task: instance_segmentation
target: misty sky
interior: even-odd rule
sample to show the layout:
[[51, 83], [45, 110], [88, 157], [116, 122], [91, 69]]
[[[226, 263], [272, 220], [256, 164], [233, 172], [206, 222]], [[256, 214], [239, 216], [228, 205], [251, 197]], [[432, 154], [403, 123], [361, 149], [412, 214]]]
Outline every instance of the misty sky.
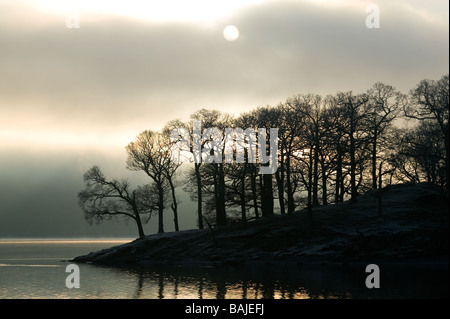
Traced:
[[[364, 92], [379, 80], [407, 93], [423, 79], [438, 79], [449, 70], [449, 2], [445, 0], [418, 1], [396, 0], [371, 1], [357, 0], [270, 0], [122, 1], [0, 0], [0, 237], [136, 236], [135, 225], [131, 222], [126, 226], [109, 223], [103, 226], [88, 226], [77, 203], [76, 193], [83, 188], [82, 173], [95, 164], [99, 165], [108, 177], [128, 177], [137, 184], [149, 181], [143, 173], [126, 171], [124, 146], [144, 129], [159, 129], [170, 120], [178, 118], [186, 121], [192, 112], [201, 108], [217, 109], [236, 114], [259, 106], [274, 105], [297, 93], [334, 94], [338, 91]], [[180, 213], [180, 228], [196, 228], [195, 207], [184, 197]], [[368, 29], [365, 24], [367, 4], [376, 3], [380, 9], [380, 29]], [[239, 30], [239, 39], [227, 42], [222, 33], [227, 25], [235, 25]], [[165, 230], [173, 229], [171, 211], [166, 210]], [[156, 217], [145, 229], [148, 234], [155, 231]], [[74, 22], [78, 16], [79, 28], [68, 28], [66, 22]]]

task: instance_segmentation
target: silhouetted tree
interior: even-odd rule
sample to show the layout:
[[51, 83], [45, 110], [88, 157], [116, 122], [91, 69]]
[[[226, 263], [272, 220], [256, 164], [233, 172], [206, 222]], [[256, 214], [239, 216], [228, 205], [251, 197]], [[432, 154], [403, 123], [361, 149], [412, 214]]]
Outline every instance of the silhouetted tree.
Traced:
[[[247, 176], [250, 186], [250, 193], [247, 195], [241, 197], [241, 202], [245, 200], [246, 202], [249, 201], [253, 210], [255, 218], [259, 218], [260, 202], [260, 193], [259, 184], [257, 181], [258, 177], [259, 163], [257, 163], [257, 158], [249, 161], [250, 156], [252, 156], [249, 152], [248, 148], [244, 148], [244, 164], [240, 171], [240, 179], [244, 182]], [[255, 118], [253, 112], [247, 112], [240, 115], [235, 121], [235, 126], [241, 128], [245, 130], [249, 128], [256, 130]], [[246, 146], [251, 147], [249, 144], [251, 142], [248, 140], [254, 138], [256, 141], [256, 136], [246, 136]], [[241, 184], [241, 187], [247, 187]], [[256, 156], [254, 153], [253, 156]]]
[[377, 164], [380, 151], [383, 151], [383, 144], [386, 140], [387, 133], [393, 122], [397, 117], [401, 108], [405, 103], [406, 97], [395, 89], [394, 87], [378, 82], [367, 92], [369, 100], [364, 105], [363, 111], [364, 113], [364, 129], [367, 133], [367, 137], [370, 149], [371, 163], [372, 187], [374, 189], [381, 188], [381, 184], [377, 185], [378, 183], [377, 172], [380, 170]]
[[[169, 122], [164, 129], [172, 131], [175, 130], [180, 130], [172, 137], [174, 142], [176, 142], [188, 138], [188, 143], [186, 146], [186, 154], [173, 150], [173, 151], [177, 152], [176, 156], [178, 156], [180, 162], [186, 162], [194, 164], [193, 174], [187, 174], [184, 188], [190, 195], [191, 200], [197, 201], [197, 220], [199, 229], [204, 229], [203, 220], [203, 213], [202, 184], [200, 168], [202, 164], [201, 159], [201, 150], [197, 150], [194, 145], [200, 144], [202, 148], [204, 144], [201, 139], [201, 127], [197, 128], [195, 122], [183, 122], [178, 119]], [[193, 184], [197, 185], [195, 194], [191, 186]], [[193, 114], [190, 119], [197, 119], [197, 115]], [[182, 136], [186, 131], [188, 136]]]
[[166, 193], [168, 189], [168, 181], [166, 175], [166, 171], [171, 162], [171, 155], [170, 148], [166, 142], [166, 138], [160, 133], [147, 130], [142, 132], [137, 136], [135, 141], [130, 143], [125, 147], [128, 154], [127, 162], [127, 168], [133, 171], [144, 171], [151, 179], [154, 183], [157, 191], [158, 199], [157, 203], [158, 211], [158, 233], [163, 233], [164, 231], [163, 215], [167, 200]]
[[291, 215], [294, 211], [296, 206], [294, 197], [295, 197], [296, 186], [294, 187], [293, 173], [292, 169], [295, 161], [295, 153], [302, 150], [298, 148], [298, 141], [305, 128], [305, 121], [298, 118], [299, 114], [297, 108], [300, 107], [298, 99], [295, 96], [287, 99], [285, 103], [279, 105], [280, 112], [279, 117], [280, 127], [279, 131], [280, 159], [279, 158], [280, 167], [279, 168], [283, 174], [282, 177], [283, 182], [285, 177], [285, 186], [287, 198], [287, 213]]
[[[192, 199], [196, 199], [198, 204], [198, 216], [199, 228], [203, 228], [203, 204], [209, 211], [212, 204], [215, 210], [217, 226], [226, 224], [225, 182], [223, 155], [224, 146], [223, 139], [224, 128], [229, 116], [216, 110], [201, 109], [195, 112], [190, 116], [192, 122], [184, 126], [188, 128], [191, 138], [191, 147], [190, 151], [194, 164], [194, 168], [188, 175], [188, 182], [184, 189], [190, 194]], [[194, 178], [197, 186], [196, 192], [194, 195], [191, 185]], [[218, 158], [221, 157], [222, 163]]]
[[[259, 174], [259, 185], [261, 205], [261, 210], [262, 216], [270, 216], [274, 214], [274, 204], [273, 181], [273, 174]], [[257, 132], [259, 128], [267, 129], [265, 130], [267, 131], [271, 128], [275, 127], [274, 124], [277, 118], [277, 113], [275, 109], [269, 106], [264, 107], [259, 107], [252, 111], [251, 114], [253, 121], [253, 127]], [[268, 133], [267, 135], [265, 148], [264, 150], [262, 145], [260, 150], [259, 148], [257, 152], [265, 152], [267, 155], [267, 151], [269, 148], [269, 141], [270, 137]], [[265, 164], [259, 163], [260, 166]]]
[[[343, 155], [338, 153], [341, 151], [338, 146], [340, 141], [341, 135], [338, 129], [339, 125], [339, 116], [334, 116], [333, 109], [333, 99], [330, 95], [323, 99], [323, 104], [321, 117], [320, 136], [319, 161], [321, 174], [322, 194], [322, 205], [327, 205], [328, 203], [329, 188], [332, 186], [330, 181], [335, 174], [337, 176], [336, 166], [337, 157], [341, 155], [341, 160]], [[342, 176], [342, 160], [340, 161], [340, 176]], [[339, 185], [338, 188], [334, 190], [339, 191]]]
[[337, 106], [334, 102], [334, 97], [330, 95], [327, 99], [329, 106], [326, 111], [324, 124], [326, 127], [325, 142], [329, 151], [332, 155], [329, 155], [331, 178], [334, 182], [334, 202], [336, 203], [343, 202], [347, 187], [345, 183], [347, 172], [344, 168], [346, 163], [347, 151], [347, 142], [345, 130], [346, 125], [345, 116], [343, 109]]
[[145, 236], [142, 224], [142, 215], [148, 214], [147, 222], [155, 208], [156, 199], [154, 195], [154, 190], [152, 186], [148, 184], [133, 190], [127, 180], [123, 179], [119, 180], [115, 179], [108, 181], [98, 166], [94, 166], [83, 175], [83, 179], [87, 187], [78, 193], [79, 206], [83, 209], [85, 215], [85, 219], [90, 222], [95, 221], [99, 222], [105, 220], [109, 220], [115, 217], [122, 216], [126, 218], [130, 218], [135, 221], [138, 228], [139, 237]]
[[171, 208], [173, 212], [174, 216], [174, 225], [175, 231], [179, 231], [178, 212], [178, 200], [176, 194], [176, 189], [177, 183], [175, 174], [182, 163], [177, 157], [173, 156], [172, 149], [176, 141], [172, 141], [170, 136], [171, 132], [171, 127], [170, 125], [163, 128], [161, 137], [163, 142], [162, 148], [164, 152], [168, 149], [170, 153], [168, 155], [167, 164], [163, 168], [164, 174], [168, 182], [171, 194]]
[[418, 84], [416, 88], [410, 91], [410, 103], [404, 107], [405, 116], [421, 121], [429, 121], [433, 123], [440, 129], [435, 132], [438, 134], [444, 145], [445, 157], [445, 179], [443, 182], [448, 192], [449, 174], [449, 75], [447, 74], [437, 81], [433, 80], [423, 80]]
[[409, 182], [427, 182], [442, 186], [445, 181], [445, 148], [443, 140], [440, 138], [439, 129], [434, 123], [427, 121], [423, 121], [416, 127], [403, 133], [400, 140], [396, 165], [402, 176], [399, 178]]
[[230, 119], [228, 114], [217, 111], [210, 111], [203, 109], [193, 114], [191, 118], [201, 121], [202, 125], [204, 128], [202, 134], [202, 161], [206, 161], [208, 164], [208, 169], [212, 169], [212, 172], [204, 177], [205, 178], [210, 177], [212, 179], [213, 197], [213, 202], [215, 206], [216, 218], [216, 224], [220, 226], [227, 224], [225, 196], [225, 179], [223, 155], [225, 147], [223, 138], [224, 138], [225, 129], [228, 125]]
[[368, 94], [363, 94], [355, 95], [351, 92], [344, 93], [340, 92], [336, 96], [335, 103], [342, 108], [344, 116], [345, 124], [343, 128], [347, 138], [348, 138], [348, 144], [349, 148], [348, 152], [350, 159], [350, 179], [351, 189], [350, 193], [352, 202], [356, 202], [358, 194], [357, 168], [361, 166], [357, 158], [357, 150], [363, 150], [365, 146], [363, 145], [364, 141], [364, 131], [361, 129], [364, 116], [363, 109], [368, 100]]
[[[139, 190], [154, 190], [148, 204], [152, 203], [152, 210], [157, 209], [159, 218], [159, 232], [163, 232], [163, 212], [170, 194], [175, 226], [178, 231], [178, 204], [176, 194], [176, 172], [182, 163], [175, 161], [172, 147], [178, 139], [170, 134], [174, 128], [181, 128], [180, 137], [187, 142], [184, 155], [188, 156], [192, 168], [186, 176], [184, 188], [197, 203], [198, 225], [202, 229], [204, 219], [217, 225], [225, 225], [230, 218], [236, 218], [246, 223], [251, 208], [255, 217], [273, 215], [276, 198], [281, 214], [292, 214], [298, 205], [306, 204], [311, 223], [313, 206], [329, 204], [332, 195], [335, 203], [342, 202], [347, 195], [355, 203], [359, 192], [372, 188], [380, 188], [386, 183], [426, 181], [448, 187], [449, 175], [449, 136], [448, 132], [449, 102], [449, 77], [445, 74], [439, 81], [423, 80], [409, 94], [409, 99], [390, 85], [378, 82], [364, 94], [355, 94], [351, 91], [323, 97], [319, 95], [309, 94], [292, 96], [275, 107], [270, 106], [258, 107], [235, 118], [225, 113], [214, 110], [201, 109], [192, 114], [188, 123], [177, 120], [169, 122], [162, 132], [143, 131], [126, 149], [128, 154], [127, 167], [132, 170], [141, 170], [151, 177], [152, 184]], [[248, 146], [250, 137], [242, 132], [246, 129], [253, 132], [276, 127], [278, 148], [277, 156], [278, 168], [274, 174], [260, 174], [259, 169], [265, 165], [258, 156], [250, 161], [252, 149], [243, 147], [243, 158], [234, 147], [229, 150], [228, 146], [238, 143], [235, 137], [239, 133], [247, 139], [243, 142]], [[402, 107], [406, 118], [418, 120], [411, 128], [396, 127], [396, 120]], [[266, 142], [256, 153], [267, 154], [269, 150], [269, 137]], [[224, 161], [231, 154], [233, 162]]]

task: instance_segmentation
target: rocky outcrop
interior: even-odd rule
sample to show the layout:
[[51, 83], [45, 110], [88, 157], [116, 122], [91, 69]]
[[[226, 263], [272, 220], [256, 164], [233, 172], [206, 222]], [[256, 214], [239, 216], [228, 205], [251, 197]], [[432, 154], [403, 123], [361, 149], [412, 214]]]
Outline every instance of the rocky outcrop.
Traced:
[[313, 208], [313, 226], [309, 221], [306, 211], [299, 211], [292, 215], [277, 215], [242, 224], [235, 224], [213, 229], [191, 230], [147, 236], [128, 243], [74, 258], [74, 262], [114, 266], [180, 265], [203, 266], [229, 264], [259, 264], [321, 262], [345, 262], [363, 260], [422, 260], [442, 257], [448, 262], [449, 241], [448, 198], [442, 195], [437, 187], [425, 184], [406, 184], [386, 187], [381, 192], [381, 217], [378, 198], [380, 191], [373, 190], [359, 197], [357, 203], [344, 203]]

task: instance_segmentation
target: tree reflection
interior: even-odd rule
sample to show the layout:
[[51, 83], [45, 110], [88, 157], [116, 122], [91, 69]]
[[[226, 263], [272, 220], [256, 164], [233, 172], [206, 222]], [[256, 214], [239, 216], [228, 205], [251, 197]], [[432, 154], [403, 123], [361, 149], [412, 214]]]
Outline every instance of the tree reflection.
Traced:
[[144, 276], [143, 272], [138, 271], [137, 273], [136, 271], [136, 276], [138, 280], [138, 284], [137, 287], [136, 292], [134, 295], [134, 299], [140, 299], [142, 294], [144, 282]]
[[198, 287], [198, 297], [199, 299], [203, 299], [203, 288], [204, 278], [202, 277], [199, 278]]
[[225, 281], [224, 281], [221, 280], [216, 282], [217, 290], [216, 295], [216, 299], [225, 299], [225, 298], [227, 291], [227, 286]]
[[[240, 299], [289, 299], [370, 298], [380, 298], [380, 292], [367, 289], [364, 284], [364, 273], [362, 269], [362, 276], [358, 275], [359, 271], [353, 269], [318, 267], [305, 269], [300, 268], [290, 273], [285, 269], [272, 272], [262, 270], [247, 272], [243, 269], [225, 270], [218, 268], [204, 269], [200, 268], [152, 270], [145, 269], [126, 271], [126, 276], [136, 280], [135, 290], [130, 298], [171, 299], [185, 298], [198, 299], [223, 299], [227, 298]], [[396, 272], [390, 282], [402, 281], [396, 278], [407, 272]], [[404, 286], [399, 283], [399, 287]]]
[[[195, 270], [176, 270], [172, 272], [159, 270], [155, 271], [151, 271], [143, 269], [136, 269], [133, 274], [137, 281], [136, 290], [132, 297], [136, 299], [145, 298], [170, 299], [174, 299], [190, 297], [201, 299], [207, 299], [211, 298], [220, 299], [230, 298], [253, 299], [292, 299], [308, 297], [303, 288], [299, 294], [299, 287], [285, 282], [279, 282], [272, 277], [256, 278], [256, 280], [244, 279], [238, 274], [232, 274], [235, 276], [224, 276], [218, 269], [210, 270], [203, 274], [199, 269]], [[316, 294], [314, 297], [322, 298], [327, 296]]]
[[158, 299], [164, 299], [164, 275], [162, 274], [158, 274]]

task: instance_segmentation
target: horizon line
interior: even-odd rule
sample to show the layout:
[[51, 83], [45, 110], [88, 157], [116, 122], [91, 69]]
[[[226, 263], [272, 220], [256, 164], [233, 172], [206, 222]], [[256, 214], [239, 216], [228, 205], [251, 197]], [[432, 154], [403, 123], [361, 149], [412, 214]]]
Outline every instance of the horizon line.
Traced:
[[9, 237], [7, 238], [0, 238], [0, 244], [55, 244], [68, 243], [66, 244], [75, 243], [124, 243], [132, 241], [137, 238], [131, 237], [57, 237], [53, 238], [45, 237], [33, 237], [15, 238]]

